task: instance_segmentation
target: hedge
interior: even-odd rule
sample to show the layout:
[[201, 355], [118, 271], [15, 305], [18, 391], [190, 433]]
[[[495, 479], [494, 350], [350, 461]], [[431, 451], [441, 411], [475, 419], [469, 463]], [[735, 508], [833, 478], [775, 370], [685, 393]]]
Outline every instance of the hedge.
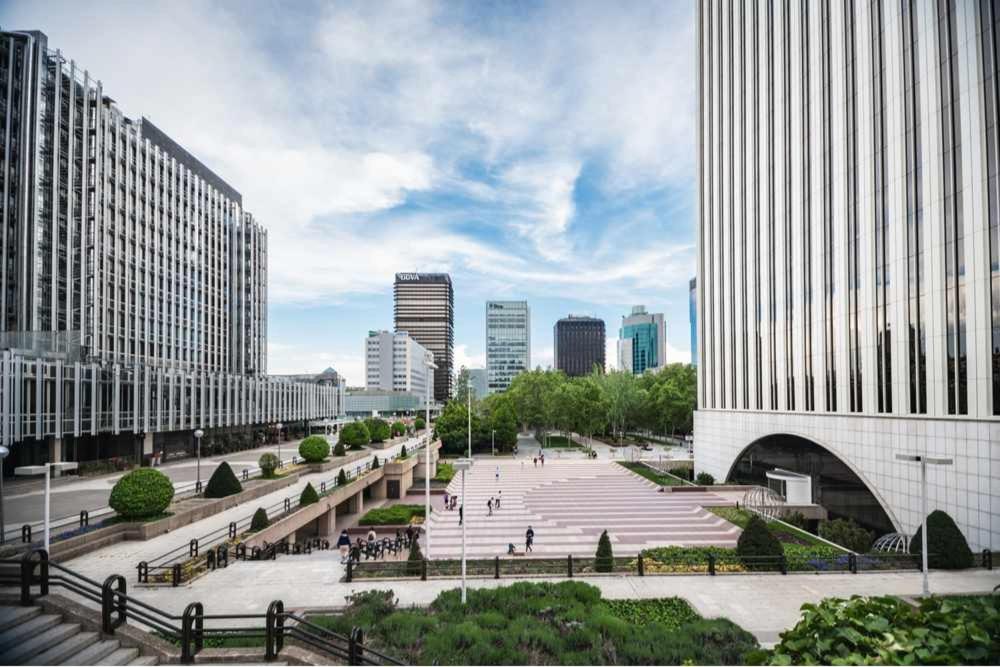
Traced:
[[[928, 536], [928, 564], [930, 568], [941, 569], [965, 569], [973, 566], [973, 555], [963, 534], [950, 516], [942, 510], [936, 510], [927, 516]], [[910, 554], [922, 555], [922, 533], [923, 527], [921, 524], [910, 542]]]
[[158, 470], [151, 468], [141, 468], [128, 473], [118, 480], [112, 489], [109, 500], [109, 506], [117, 512], [119, 516], [128, 519], [140, 519], [162, 514], [169, 505], [174, 495], [174, 487], [169, 478]]
[[425, 517], [425, 509], [424, 505], [404, 504], [396, 504], [370, 510], [359, 520], [358, 524], [367, 526], [390, 525], [398, 525], [409, 524], [414, 517]]

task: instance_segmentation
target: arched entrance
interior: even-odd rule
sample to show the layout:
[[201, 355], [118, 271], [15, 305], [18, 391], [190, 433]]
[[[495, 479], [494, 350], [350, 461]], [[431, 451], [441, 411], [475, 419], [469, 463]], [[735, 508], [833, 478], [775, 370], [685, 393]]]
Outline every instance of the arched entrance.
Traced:
[[781, 468], [812, 476], [813, 502], [825, 507], [831, 518], [850, 518], [879, 535], [896, 531], [892, 521], [876, 496], [869, 487], [844, 461], [827, 449], [807, 438], [790, 434], [773, 434], [757, 440], [744, 449], [735, 461], [727, 478], [740, 483], [767, 486], [766, 471]]

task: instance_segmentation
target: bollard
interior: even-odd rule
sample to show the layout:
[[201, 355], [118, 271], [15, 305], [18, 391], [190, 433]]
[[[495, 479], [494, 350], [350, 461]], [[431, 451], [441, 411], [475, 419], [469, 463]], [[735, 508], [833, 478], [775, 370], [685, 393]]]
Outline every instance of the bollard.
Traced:
[[568, 577], [571, 578], [573, 577], [573, 558], [571, 553], [567, 557], [567, 567]]
[[243, 481], [247, 481], [248, 479], [248, 469], [243, 469], [242, 473], [242, 477]]
[[349, 559], [347, 563], [347, 567], [346, 571], [345, 580], [348, 583], [352, 582], [353, 578], [353, 559]]
[[427, 560], [425, 557], [421, 562], [421, 580], [426, 582], [427, 578]]
[[175, 563], [172, 568], [172, 586], [177, 587], [181, 582], [181, 567], [180, 563]]
[[986, 548], [987, 549], [983, 549], [982, 555], [983, 559], [983, 567], [988, 570], [992, 570], [993, 568], [992, 553], [990, 549]]
[[715, 554], [711, 552], [708, 555], [708, 572], [710, 576], [716, 576], [716, 571]]
[[89, 526], [89, 512], [86, 510], [81, 510], [79, 517], [79, 524], [81, 528]]
[[199, 550], [198, 539], [191, 539], [189, 543], [189, 557], [194, 558], [198, 556]]
[[138, 577], [138, 583], [148, 583], [148, 565], [147, 561], [142, 561], [137, 565]]
[[290, 498], [285, 498], [284, 501], [284, 511], [286, 512], [290, 511], [291, 506], [291, 502]]
[[495, 556], [494, 569], [494, 578], [499, 580], [500, 576], [500, 561], [499, 556]]
[[21, 535], [22, 543], [31, 543], [32, 539], [32, 527], [28, 524], [23, 524], [21, 531]]
[[216, 552], [216, 559], [218, 566], [223, 568], [228, 567], [228, 549], [227, 545], [218, 545]]
[[324, 481], [322, 481], [320, 485], [320, 493], [325, 493], [326, 491], [326, 482]]
[[210, 571], [216, 569], [216, 555], [214, 551], [209, 549], [206, 554], [206, 565]]
[[230, 522], [228, 532], [229, 539], [235, 539], [237, 536], [237, 526], [236, 522]]
[[246, 560], [246, 543], [240, 543], [236, 545], [235, 552], [235, 556], [236, 560]]
[[640, 553], [637, 560], [638, 574], [640, 577], [644, 576], [644, 559], [642, 554]]
[[858, 564], [857, 555], [854, 553], [850, 553], [848, 556], [848, 563], [849, 571], [853, 574], [858, 574]]
[[787, 575], [788, 571], [787, 566], [787, 561], [786, 557], [783, 553], [780, 557], [779, 563], [782, 576], [783, 575]]

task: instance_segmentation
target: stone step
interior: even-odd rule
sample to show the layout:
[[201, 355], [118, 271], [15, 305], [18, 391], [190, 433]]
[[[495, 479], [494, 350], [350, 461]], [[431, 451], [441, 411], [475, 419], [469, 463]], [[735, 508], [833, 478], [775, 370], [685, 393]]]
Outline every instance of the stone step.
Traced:
[[103, 640], [95, 643], [83, 650], [71, 656], [62, 662], [63, 665], [93, 665], [119, 648], [121, 643], [117, 640]]
[[41, 609], [36, 606], [27, 607], [19, 606], [10, 606], [8, 607], [0, 607], [0, 633], [6, 633], [7, 630], [23, 623], [41, 614]]
[[13, 647], [59, 624], [62, 618], [58, 615], [38, 613], [26, 621], [15, 626], [6, 631], [0, 639], [0, 653], [6, 651], [9, 647]]
[[[126, 664], [137, 666], [142, 666], [159, 665], [158, 658], [154, 656], [141, 656]], [[288, 663], [267, 663], [270, 665], [282, 665]]]
[[119, 648], [95, 663], [97, 665], [125, 665], [135, 659], [139, 656], [139, 650], [135, 648]]
[[[80, 632], [80, 625], [72, 623], [60, 623], [30, 637], [31, 638], [12, 646], [0, 653], [0, 664], [11, 665], [22, 664], [51, 647], [67, 640]], [[56, 617], [60, 622], [62, 617]]]
[[98, 642], [99, 636], [97, 632], [80, 632], [74, 635], [28, 660], [25, 664], [30, 665], [56, 665], [73, 655]]

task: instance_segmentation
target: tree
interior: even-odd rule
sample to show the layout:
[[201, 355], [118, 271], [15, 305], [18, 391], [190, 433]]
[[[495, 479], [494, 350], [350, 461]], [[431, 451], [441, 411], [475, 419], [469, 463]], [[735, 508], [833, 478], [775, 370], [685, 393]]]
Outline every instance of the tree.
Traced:
[[330, 450], [329, 444], [325, 437], [321, 435], [310, 435], [301, 441], [298, 450], [301, 457], [310, 463], [318, 463], [324, 461], [329, 454]]
[[[467, 450], [468, 437], [469, 432], [468, 425], [469, 413], [465, 404], [452, 400], [446, 404], [441, 414], [434, 423], [436, 437], [442, 441], [442, 453], [448, 455], [463, 455]], [[480, 416], [473, 411], [472, 418], [472, 431], [474, 443], [479, 443], [481, 439], [482, 426]]]
[[604, 530], [600, 536], [595, 559], [595, 570], [598, 572], [613, 572], [614, 560], [611, 542], [607, 530]]
[[603, 399], [607, 407], [608, 420], [612, 430], [612, 435], [618, 437], [620, 442], [621, 438], [628, 427], [634, 421], [644, 395], [639, 389], [634, 375], [626, 371], [613, 371], [597, 376]]
[[319, 496], [310, 481], [303, 490], [300, 496], [300, 506], [304, 506], [316, 503], [319, 501]]
[[740, 534], [737, 545], [737, 553], [746, 568], [751, 570], [774, 569], [777, 559], [783, 555], [784, 551], [780, 541], [773, 535], [763, 519], [754, 514]]
[[406, 432], [406, 427], [404, 423], [400, 421], [394, 421], [391, 426], [391, 433], [393, 437], [398, 437], [404, 435]]
[[492, 399], [491, 408], [488, 418], [487, 427], [492, 436], [495, 431], [495, 443], [497, 450], [503, 452], [512, 450], [517, 441], [517, 423], [511, 401], [502, 394], [494, 394], [489, 398]]
[[341, 457], [346, 456], [346, 453], [343, 442], [338, 442], [334, 448], [333, 453], [334, 457]]
[[[928, 540], [928, 567], [939, 569], [965, 569], [973, 566], [973, 555], [964, 536], [952, 518], [942, 510], [936, 510], [927, 516]], [[923, 526], [921, 525], [911, 540], [909, 549], [911, 554], [918, 555], [922, 554], [922, 536]]]
[[339, 437], [339, 443], [353, 450], [358, 450], [371, 442], [371, 437], [368, 428], [364, 422], [358, 421], [344, 425], [341, 429]]
[[274, 471], [278, 468], [279, 460], [276, 454], [269, 452], [263, 454], [259, 457], [258, 464], [264, 478], [270, 478], [274, 476]]
[[228, 462], [223, 461], [215, 470], [206, 486], [203, 494], [205, 498], [222, 498], [242, 492], [242, 487], [240, 483]]
[[[819, 535], [825, 539], [829, 540], [858, 553], [867, 553], [872, 545], [874, 535], [860, 526], [852, 519], [839, 518], [834, 520], [822, 521], [819, 526]], [[786, 522], [792, 523], [786, 518]]]
[[269, 521], [266, 511], [263, 507], [258, 507], [253, 516], [251, 521], [250, 530], [254, 532], [262, 530], [268, 527]]
[[422, 566], [423, 556], [419, 544], [419, 540], [415, 538], [411, 542], [406, 568], [406, 574], [413, 576], [418, 576], [422, 574]]
[[420, 431], [424, 430], [426, 426], [425, 420], [421, 417], [417, 417], [414, 422], [414, 426], [415, 430]]
[[116, 482], [110, 494], [109, 505], [120, 516], [126, 519], [140, 519], [159, 515], [168, 507], [174, 495], [174, 487], [169, 478], [160, 471], [153, 468], [142, 468], [129, 472]]
[[345, 472], [343, 468], [341, 468], [337, 476], [337, 485], [340, 486], [347, 484], [347, 477]]
[[391, 438], [391, 429], [389, 424], [380, 418], [372, 418], [366, 419], [364, 423], [369, 433], [371, 443], [382, 443]]
[[405, 444], [401, 448], [399, 456], [400, 459], [408, 459], [408, 455]]

